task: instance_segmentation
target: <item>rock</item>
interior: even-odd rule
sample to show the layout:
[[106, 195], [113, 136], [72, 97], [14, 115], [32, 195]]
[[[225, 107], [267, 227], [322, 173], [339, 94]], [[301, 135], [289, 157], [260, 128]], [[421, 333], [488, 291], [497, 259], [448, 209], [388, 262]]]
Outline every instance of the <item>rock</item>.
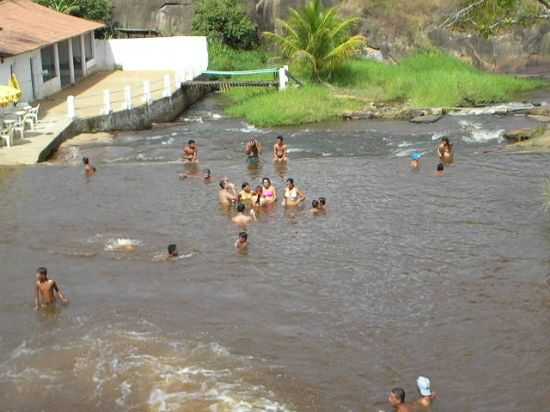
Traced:
[[443, 116], [434, 114], [435, 115], [424, 115], [415, 117], [409, 120], [412, 123], [423, 124], [430, 123], [434, 123], [440, 120]]
[[384, 62], [384, 57], [382, 52], [380, 50], [369, 47], [366, 47], [360, 57], [361, 59], [372, 60], [380, 62]]
[[550, 117], [550, 106], [538, 106], [540, 107], [535, 107], [529, 110], [528, 111], [528, 115], [537, 116], [541, 116]]
[[536, 115], [528, 115], [528, 117], [540, 122], [544, 122], [545, 123], [550, 122], [550, 116]]
[[519, 129], [508, 131], [503, 134], [503, 137], [507, 140], [511, 142], [519, 142], [527, 140], [540, 135], [544, 132], [544, 129], [538, 128], [534, 128], [532, 129]]

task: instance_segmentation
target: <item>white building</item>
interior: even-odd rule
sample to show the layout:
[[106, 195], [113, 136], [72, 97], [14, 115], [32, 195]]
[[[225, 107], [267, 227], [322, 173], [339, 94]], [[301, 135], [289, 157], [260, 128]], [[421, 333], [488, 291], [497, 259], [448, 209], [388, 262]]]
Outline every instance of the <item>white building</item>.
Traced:
[[94, 30], [102, 28], [103, 24], [63, 14], [37, 4], [30, 0], [0, 0], [0, 84], [7, 84], [13, 72], [16, 76], [23, 92], [22, 100], [29, 101], [41, 99], [77, 82], [98, 68], [96, 62], [96, 46], [94, 36]]

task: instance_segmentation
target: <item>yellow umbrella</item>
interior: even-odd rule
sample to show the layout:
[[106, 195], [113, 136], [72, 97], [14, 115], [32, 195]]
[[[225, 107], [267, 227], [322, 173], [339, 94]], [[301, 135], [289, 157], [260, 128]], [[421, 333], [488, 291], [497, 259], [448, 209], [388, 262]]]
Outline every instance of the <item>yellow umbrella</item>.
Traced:
[[14, 103], [18, 101], [21, 94], [21, 91], [13, 87], [0, 85], [0, 106], [3, 107], [7, 106], [10, 103]]
[[[13, 73], [8, 83], [8, 86], [10, 86], [14, 88], [19, 90], [21, 95], [21, 88], [19, 83], [16, 77], [15, 73]], [[20, 99], [20, 96], [19, 97]]]

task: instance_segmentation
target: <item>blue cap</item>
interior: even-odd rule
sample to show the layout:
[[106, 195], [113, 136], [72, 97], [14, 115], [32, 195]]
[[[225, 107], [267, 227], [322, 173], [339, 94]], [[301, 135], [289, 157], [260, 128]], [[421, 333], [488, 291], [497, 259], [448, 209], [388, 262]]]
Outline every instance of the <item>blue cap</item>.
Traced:
[[415, 161], [419, 160], [423, 157], [423, 153], [420, 152], [415, 150], [415, 151], [411, 153], [411, 157], [410, 155], [411, 160]]

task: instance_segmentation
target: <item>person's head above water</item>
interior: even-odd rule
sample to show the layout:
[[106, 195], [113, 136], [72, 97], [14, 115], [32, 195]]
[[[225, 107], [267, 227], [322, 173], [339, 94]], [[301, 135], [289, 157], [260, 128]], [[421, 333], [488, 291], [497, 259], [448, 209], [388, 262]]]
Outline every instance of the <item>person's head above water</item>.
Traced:
[[204, 175], [205, 180], [206, 179], [209, 179], [211, 176], [211, 170], [208, 168], [203, 171]]
[[87, 157], [83, 157], [83, 159], [82, 160], [84, 165], [88, 165], [89, 163], [89, 158]]
[[270, 179], [268, 177], [264, 177], [262, 180], [263, 185], [265, 188], [269, 188], [272, 184]]
[[244, 182], [241, 186], [242, 189], [246, 191], [248, 187], [249, 190], [250, 188], [250, 186], [248, 182]]
[[324, 197], [319, 197], [319, 203], [321, 206], [325, 206], [326, 204], [326, 198]]
[[436, 169], [438, 173], [439, 172], [443, 172], [444, 170], [444, 164], [441, 162], [439, 162]]
[[244, 213], [246, 209], [246, 206], [244, 204], [240, 203], [237, 206], [237, 211], [240, 213]]
[[263, 186], [259, 185], [257, 187], [256, 185], [255, 192], [257, 194], [262, 194], [263, 190]]
[[449, 145], [450, 143], [449, 139], [447, 137], [443, 137], [441, 140], [442, 143], [446, 145]]
[[45, 267], [39, 267], [37, 270], [37, 276], [38, 280], [43, 281], [45, 281], [47, 278], [47, 268]]
[[405, 391], [401, 388], [397, 387], [392, 389], [388, 398], [389, 403], [393, 406], [397, 406], [404, 403], [405, 401]]
[[239, 240], [242, 242], [246, 242], [248, 237], [248, 236], [247, 232], [243, 232], [245, 231], [239, 233]]
[[226, 181], [227, 180], [224, 179], [220, 180], [219, 185], [221, 189], [225, 189], [226, 185]]
[[286, 182], [287, 182], [288, 187], [291, 189], [294, 187], [294, 179], [292, 178], [288, 178]]
[[277, 136], [277, 139], [278, 143], [283, 143], [284, 139], [282, 135], [278, 135], [280, 136]]
[[319, 206], [319, 201], [317, 200], [313, 200], [312, 203], [312, 208], [317, 209]]
[[188, 145], [191, 146], [196, 144], [195, 140], [192, 139], [188, 141]]
[[178, 255], [177, 249], [177, 245], [175, 244], [169, 244], [168, 247], [168, 255], [171, 257], [177, 257]]

